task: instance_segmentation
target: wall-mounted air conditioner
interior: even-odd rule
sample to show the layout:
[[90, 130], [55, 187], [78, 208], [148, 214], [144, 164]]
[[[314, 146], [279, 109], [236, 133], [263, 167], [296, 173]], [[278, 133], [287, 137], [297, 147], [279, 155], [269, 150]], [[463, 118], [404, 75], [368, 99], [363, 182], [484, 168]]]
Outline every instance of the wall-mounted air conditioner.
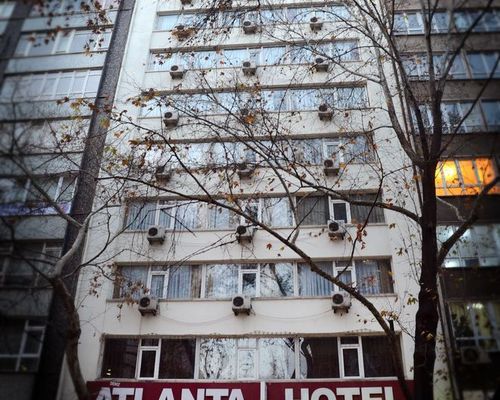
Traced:
[[155, 177], [158, 181], [165, 182], [169, 181], [171, 179], [172, 173], [172, 172], [167, 166], [163, 165], [164, 166], [158, 166], [155, 170]]
[[185, 71], [182, 67], [183, 66], [176, 65], [172, 65], [170, 68], [170, 75], [172, 79], [182, 79], [184, 75]]
[[327, 228], [328, 228], [328, 236], [332, 239], [339, 239], [343, 240], [345, 238], [346, 232], [345, 223], [342, 221], [333, 220], [329, 220]]
[[237, 227], [236, 231], [236, 235], [238, 243], [249, 242], [251, 242], [255, 233], [255, 227], [251, 227], [243, 225], [241, 225]]
[[178, 112], [172, 109], [168, 109], [164, 114], [163, 119], [164, 124], [168, 127], [174, 127], [178, 125], [179, 120], [179, 116]]
[[314, 60], [314, 69], [318, 72], [326, 72], [328, 71], [329, 63], [325, 58], [321, 57], [316, 57]]
[[249, 178], [252, 174], [254, 171], [254, 169], [249, 163], [245, 162], [241, 162], [237, 164], [237, 172], [240, 179], [243, 178]]
[[150, 244], [161, 244], [164, 242], [166, 234], [165, 228], [161, 226], [157, 225], [148, 228], [147, 235], [147, 239]]
[[255, 34], [257, 31], [257, 24], [254, 22], [250, 20], [244, 20], [242, 24], [242, 27], [245, 34]]
[[325, 159], [323, 163], [324, 167], [324, 171], [326, 175], [337, 175], [339, 171], [340, 167], [340, 164], [338, 160], [330, 159]]
[[252, 309], [251, 303], [251, 299], [250, 297], [238, 294], [239, 295], [235, 295], [232, 299], [232, 309], [235, 315], [240, 315], [238, 314], [243, 313], [249, 316]]
[[256, 63], [250, 60], [244, 60], [242, 64], [242, 70], [245, 76], [252, 76], [256, 74], [256, 68], [257, 70]]
[[332, 304], [332, 308], [335, 314], [337, 310], [343, 310], [347, 313], [352, 304], [351, 299], [351, 295], [348, 293], [344, 291], [339, 291], [337, 292], [332, 292], [331, 296]]
[[315, 16], [310, 18], [310, 26], [311, 30], [316, 32], [321, 30], [323, 26], [323, 23], [319, 17], [315, 17]]
[[486, 364], [491, 362], [488, 352], [484, 349], [480, 347], [476, 346], [465, 346], [460, 348], [460, 355], [462, 364], [466, 365], [481, 364]]
[[144, 316], [148, 314], [155, 316], [158, 314], [159, 307], [158, 306], [158, 300], [153, 298], [150, 296], [144, 296], [139, 299], [139, 305], [138, 309], [141, 315]]
[[333, 116], [333, 110], [326, 104], [321, 104], [318, 108], [318, 115], [320, 120], [325, 121], [327, 120], [331, 120]]

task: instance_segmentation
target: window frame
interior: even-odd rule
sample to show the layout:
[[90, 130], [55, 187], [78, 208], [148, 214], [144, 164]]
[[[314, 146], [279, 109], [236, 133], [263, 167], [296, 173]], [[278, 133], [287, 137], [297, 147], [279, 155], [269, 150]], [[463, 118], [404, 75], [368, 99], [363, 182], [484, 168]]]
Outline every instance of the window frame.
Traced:
[[[158, 379], [160, 362], [161, 346], [162, 340], [159, 338], [141, 338], [139, 341], [136, 364], [136, 371], [135, 375], [136, 379], [147, 380], [153, 380]], [[142, 366], [143, 354], [143, 353], [147, 352], [155, 352], [155, 360], [153, 370], [153, 377], [143, 377], [140, 375]], [[143, 340], [158, 340], [158, 345], [143, 345]]]
[[[25, 319], [21, 339], [19, 345], [18, 351], [12, 354], [6, 353], [0, 354], [0, 359], [15, 359], [15, 366], [14, 370], [7, 370], [5, 371], [20, 372], [25, 372], [21, 370], [22, 365], [21, 364], [23, 359], [30, 359], [37, 360], [36, 367], [28, 372], [38, 372], [38, 365], [42, 350], [42, 346], [45, 334], [46, 325], [35, 320]], [[36, 353], [25, 353], [25, 349], [28, 341], [29, 336], [34, 333], [38, 333], [40, 334], [38, 350]]]
[[[480, 341], [491, 340], [497, 347], [486, 349], [486, 351], [498, 351], [500, 348], [500, 320], [497, 320], [497, 314], [495, 311], [495, 305], [500, 308], [500, 304], [491, 301], [487, 302], [468, 302], [450, 301], [448, 306], [452, 328], [454, 341], [454, 345], [458, 348], [463, 347], [458, 343], [461, 341], [465, 342], [474, 341], [474, 346], [481, 347]], [[453, 322], [452, 314], [452, 305], [456, 305], [455, 304], [465, 309], [470, 323], [468, 327], [472, 332], [472, 336], [457, 336], [456, 332], [456, 328]], [[485, 308], [488, 316], [488, 322], [491, 326], [491, 336], [485, 336], [481, 335], [476, 321], [479, 321], [475, 307], [480, 306]], [[467, 343], [464, 343], [463, 346], [471, 346]]]

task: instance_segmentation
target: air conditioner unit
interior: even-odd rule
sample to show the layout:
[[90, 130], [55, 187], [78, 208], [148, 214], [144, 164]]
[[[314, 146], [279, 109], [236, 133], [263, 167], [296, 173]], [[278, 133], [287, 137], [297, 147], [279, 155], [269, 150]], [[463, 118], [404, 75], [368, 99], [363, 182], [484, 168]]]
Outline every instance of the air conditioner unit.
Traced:
[[244, 313], [249, 316], [252, 309], [251, 303], [251, 299], [250, 297], [238, 294], [239, 295], [235, 295], [232, 299], [232, 309], [235, 315], [237, 315], [241, 313]]
[[177, 65], [172, 65], [170, 68], [170, 75], [172, 78], [173, 79], [182, 79], [184, 75], [185, 71], [184, 70], [181, 66]]
[[157, 243], [161, 244], [164, 242], [166, 234], [165, 229], [165, 228], [161, 226], [156, 225], [148, 228], [147, 236], [147, 240], [148, 240], [150, 244], [157, 244]]
[[340, 291], [336, 292], [332, 292], [331, 296], [332, 304], [332, 308], [335, 314], [337, 310], [345, 310], [346, 312], [347, 313], [352, 304], [351, 299], [351, 295], [348, 293], [344, 291]]
[[247, 178], [251, 176], [254, 171], [254, 169], [251, 165], [246, 162], [242, 162], [237, 164], [237, 172], [240, 179], [243, 178]]
[[143, 316], [147, 314], [151, 314], [155, 317], [158, 313], [158, 300], [153, 298], [150, 296], [144, 296], [139, 299], [139, 305], [138, 309], [142, 316]]
[[168, 127], [172, 127], [177, 126], [179, 121], [179, 117], [178, 113], [174, 110], [167, 110], [164, 114], [163, 123]]
[[316, 57], [314, 61], [314, 69], [318, 72], [326, 72], [328, 71], [329, 63], [327, 60], [321, 57]]
[[466, 365], [481, 364], [486, 364], [491, 362], [488, 352], [482, 348], [477, 346], [465, 346], [460, 348], [460, 352], [461, 360], [462, 364]]
[[253, 34], [257, 32], [257, 24], [250, 20], [244, 20], [242, 24], [243, 30], [245, 34]]
[[158, 166], [155, 171], [155, 176], [158, 181], [166, 182], [170, 180], [171, 178], [172, 173], [170, 169], [165, 166]]
[[318, 115], [320, 119], [320, 120], [324, 121], [327, 120], [331, 120], [333, 116], [333, 111], [329, 106], [325, 104], [321, 104], [318, 108]]
[[255, 227], [251, 227], [243, 225], [241, 225], [237, 227], [236, 231], [236, 235], [238, 243], [249, 242], [251, 242], [253, 238], [255, 231]]
[[340, 168], [339, 163], [337, 160], [329, 159], [325, 159], [323, 163], [324, 165], [324, 171], [326, 175], [337, 175], [339, 171]]
[[332, 239], [341, 239], [343, 240], [346, 234], [345, 222], [341, 221], [333, 220], [329, 220], [328, 223], [328, 236]]
[[310, 27], [312, 31], [318, 31], [322, 29], [323, 25], [323, 23], [319, 17], [311, 17], [310, 20]]
[[255, 62], [254, 62], [250, 60], [243, 61], [242, 68], [244, 75], [248, 76], [252, 76], [256, 74], [256, 70], [257, 68]]

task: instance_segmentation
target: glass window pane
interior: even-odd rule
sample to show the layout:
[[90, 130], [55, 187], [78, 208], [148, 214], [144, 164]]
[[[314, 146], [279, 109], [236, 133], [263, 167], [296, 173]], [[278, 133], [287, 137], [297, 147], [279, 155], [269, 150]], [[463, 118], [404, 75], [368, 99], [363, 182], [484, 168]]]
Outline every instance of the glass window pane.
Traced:
[[38, 354], [41, 349], [43, 337], [43, 330], [29, 330], [26, 335], [26, 341], [24, 345], [23, 354]]
[[390, 346], [388, 339], [383, 336], [364, 336], [362, 339], [364, 371], [366, 377], [378, 377], [395, 376], [395, 369], [392, 358], [388, 355], [393, 354], [393, 350]]
[[142, 350], [141, 353], [141, 364], [139, 374], [139, 378], [153, 378], [154, 375], [156, 356], [157, 351], [153, 350]]
[[243, 294], [251, 297], [255, 297], [256, 295], [257, 276], [255, 272], [248, 273], [246, 272], [242, 274], [242, 292]]
[[198, 298], [200, 295], [201, 279], [199, 266], [192, 266], [184, 265], [182, 266], [171, 266], [169, 270], [168, 289], [167, 297], [172, 299], [175, 298], [181, 299]]
[[337, 221], [342, 221], [346, 223], [348, 222], [347, 219], [347, 204], [345, 203], [334, 203], [332, 204], [333, 214], [333, 219]]
[[231, 264], [222, 264], [220, 265], [208, 265], [206, 271], [206, 298], [230, 298], [238, 292], [238, 266]]
[[339, 378], [339, 366], [337, 340], [336, 336], [329, 338], [305, 338], [300, 340], [300, 362], [301, 378]]
[[162, 339], [161, 344], [161, 350], [159, 372], [159, 379], [190, 379], [194, 378], [195, 353], [196, 345], [196, 340], [192, 339]]
[[20, 350], [22, 337], [24, 329], [25, 324], [25, 320], [8, 320], [2, 319], [2, 331], [0, 335], [0, 354], [18, 354]]
[[344, 376], [348, 377], [349, 376], [359, 376], [359, 366], [358, 349], [342, 349], [343, 357]]
[[500, 129], [500, 101], [482, 101], [481, 105], [485, 115], [488, 128], [488, 130], [495, 130]]
[[255, 364], [256, 350], [252, 349], [239, 349], [238, 352], [238, 379], [249, 379], [256, 378], [256, 366]]
[[[299, 264], [299, 296], [330, 296], [334, 286], [333, 283], [325, 279], [315, 272], [311, 270], [309, 266], [305, 264]], [[331, 276], [333, 272], [332, 262], [330, 262], [315, 263], [322, 270]]]
[[328, 204], [328, 198], [323, 196], [321, 197], [310, 196], [308, 197], [297, 198], [297, 210], [299, 221], [297, 221], [297, 225], [325, 225], [329, 219]]
[[200, 379], [236, 379], [236, 339], [201, 339], [200, 346], [199, 375]]
[[260, 295], [264, 297], [270, 297], [293, 296], [294, 292], [293, 271], [293, 265], [289, 263], [274, 263], [268, 264], [261, 265], [260, 286]]
[[294, 338], [264, 338], [259, 340], [259, 378], [264, 379], [295, 379], [295, 363]]
[[144, 266], [122, 266], [117, 271], [115, 282], [114, 298], [127, 298], [129, 297], [137, 300], [143, 294], [146, 287], [147, 280], [148, 268]]
[[105, 341], [101, 377], [106, 378], [134, 378], [135, 376], [138, 343], [138, 339], [106, 339]]
[[[367, 221], [369, 223], [381, 223], [385, 221], [383, 208], [375, 207], [361, 205], [351, 204], [350, 206], [351, 218], [351, 222], [357, 224], [363, 224]], [[380, 195], [378, 198], [376, 194], [360, 194], [351, 196], [353, 200], [357, 200], [373, 202], [380, 200]]]
[[[137, 230], [146, 230], [151, 226], [155, 224], [156, 206], [157, 206], [156, 202], [148, 202], [144, 203], [131, 203], [128, 207], [126, 226], [126, 229]], [[168, 227], [168, 225], [161, 225]]]
[[164, 284], [165, 276], [163, 275], [152, 275], [151, 280], [151, 284], [150, 293], [153, 297], [158, 298], [163, 298], [164, 296]]
[[262, 222], [270, 227], [287, 227], [292, 226], [292, 220], [293, 220], [291, 207], [290, 206], [290, 199], [287, 197], [282, 197], [280, 198], [264, 198], [262, 201]]

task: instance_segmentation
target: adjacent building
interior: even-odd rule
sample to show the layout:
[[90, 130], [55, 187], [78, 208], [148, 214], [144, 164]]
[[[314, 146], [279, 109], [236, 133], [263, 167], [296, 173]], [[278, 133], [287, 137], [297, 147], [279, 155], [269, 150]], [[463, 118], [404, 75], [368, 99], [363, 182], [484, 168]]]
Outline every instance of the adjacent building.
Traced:
[[[444, 4], [436, 10], [431, 26], [433, 37], [433, 59], [437, 78], [442, 76], [447, 66], [452, 62], [444, 92], [442, 108], [446, 135], [442, 158], [436, 177], [437, 194], [440, 198], [438, 216], [440, 226], [438, 238], [443, 241], [451, 235], [463, 221], [467, 220], [473, 211], [476, 216], [473, 224], [449, 253], [440, 275], [441, 293], [443, 298], [442, 317], [448, 338], [448, 360], [456, 394], [468, 398], [489, 398], [498, 386], [500, 323], [498, 316], [500, 305], [498, 293], [500, 243], [499, 239], [498, 186], [491, 189], [479, 208], [474, 209], [474, 203], [484, 184], [499, 176], [498, 136], [500, 110], [499, 85], [500, 71], [498, 67], [499, 53], [500, 10], [495, 2], [486, 10], [479, 9], [480, 4], [473, 2], [451, 8]], [[420, 10], [420, 4], [407, 2], [401, 5], [396, 17], [396, 28], [401, 52], [414, 89], [425, 101], [429, 67], [424, 35], [424, 15]]]
[[[97, 94], [116, 15], [116, 2], [110, 1], [101, 2], [103, 8], [110, 11], [101, 19], [102, 8], [95, 8], [93, 2], [66, 0], [35, 5], [28, 2], [1, 2], [0, 7], [1, 52], [0, 73], [2, 84], [0, 94], [1, 145], [0, 156], [0, 320], [0, 397], [21, 399], [42, 398], [33, 392], [48, 326], [54, 327], [55, 323], [49, 313], [53, 293], [43, 274], [50, 274], [61, 254], [68, 224], [60, 214], [70, 214], [92, 110], [82, 101], [79, 107], [77, 99], [93, 102]], [[56, 365], [58, 354], [49, 351], [49, 356]], [[53, 384], [57, 387], [58, 374]]]

